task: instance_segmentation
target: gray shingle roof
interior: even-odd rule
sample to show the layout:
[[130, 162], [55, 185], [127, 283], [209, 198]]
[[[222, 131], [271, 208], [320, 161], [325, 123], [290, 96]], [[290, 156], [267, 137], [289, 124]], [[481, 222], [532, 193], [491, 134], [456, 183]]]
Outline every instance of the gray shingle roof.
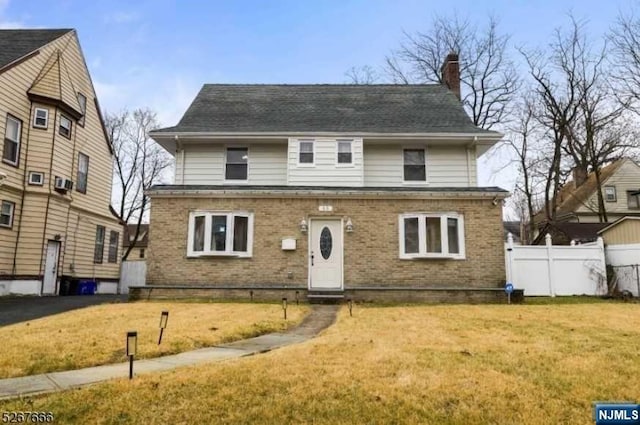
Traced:
[[15, 61], [73, 30], [71, 29], [21, 29], [19, 30], [0, 30], [0, 69]]
[[329, 84], [309, 85], [231, 85], [205, 84], [180, 121], [176, 126], [155, 131], [154, 133], [195, 132], [239, 133], [246, 132], [340, 132], [385, 133], [494, 133], [475, 127], [458, 100], [447, 88], [439, 84], [423, 85], [333, 85]]

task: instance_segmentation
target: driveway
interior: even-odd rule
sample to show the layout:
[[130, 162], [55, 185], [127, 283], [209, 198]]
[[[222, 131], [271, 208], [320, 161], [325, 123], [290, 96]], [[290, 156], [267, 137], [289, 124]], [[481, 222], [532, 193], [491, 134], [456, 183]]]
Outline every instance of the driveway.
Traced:
[[62, 296], [40, 297], [0, 297], [0, 326], [8, 325], [20, 322], [27, 321], [55, 314], [99, 304], [125, 302], [127, 301], [128, 295], [93, 295], [91, 296]]

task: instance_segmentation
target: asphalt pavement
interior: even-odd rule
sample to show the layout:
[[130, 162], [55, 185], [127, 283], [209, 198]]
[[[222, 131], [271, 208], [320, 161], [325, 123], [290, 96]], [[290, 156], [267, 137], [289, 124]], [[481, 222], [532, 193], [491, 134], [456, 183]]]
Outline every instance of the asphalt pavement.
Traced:
[[0, 297], [0, 326], [4, 326], [8, 325], [32, 320], [68, 311], [106, 303], [113, 303], [126, 302], [129, 295], [79, 295], [77, 296], [44, 296]]

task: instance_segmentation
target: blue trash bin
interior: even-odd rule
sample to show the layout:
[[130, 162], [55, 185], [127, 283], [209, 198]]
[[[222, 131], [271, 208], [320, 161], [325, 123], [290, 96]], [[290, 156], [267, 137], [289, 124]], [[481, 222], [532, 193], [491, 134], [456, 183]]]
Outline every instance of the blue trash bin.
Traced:
[[78, 284], [77, 294], [80, 295], [93, 295], [95, 294], [97, 285], [95, 281], [91, 280], [81, 280]]

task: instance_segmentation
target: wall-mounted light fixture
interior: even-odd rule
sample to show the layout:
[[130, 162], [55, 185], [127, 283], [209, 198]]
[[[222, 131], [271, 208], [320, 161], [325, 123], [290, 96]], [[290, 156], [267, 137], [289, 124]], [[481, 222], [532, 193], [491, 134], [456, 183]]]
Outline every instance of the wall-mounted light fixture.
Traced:
[[354, 228], [354, 226], [350, 218], [347, 218], [346, 225], [345, 223], [345, 228], [346, 232], [350, 233], [353, 232]]
[[60, 241], [62, 237], [61, 234], [55, 234], [54, 236], [54, 240], [56, 241]]
[[301, 232], [306, 233], [308, 229], [308, 226], [306, 220], [303, 218], [300, 223], [299, 225], [300, 229]]

